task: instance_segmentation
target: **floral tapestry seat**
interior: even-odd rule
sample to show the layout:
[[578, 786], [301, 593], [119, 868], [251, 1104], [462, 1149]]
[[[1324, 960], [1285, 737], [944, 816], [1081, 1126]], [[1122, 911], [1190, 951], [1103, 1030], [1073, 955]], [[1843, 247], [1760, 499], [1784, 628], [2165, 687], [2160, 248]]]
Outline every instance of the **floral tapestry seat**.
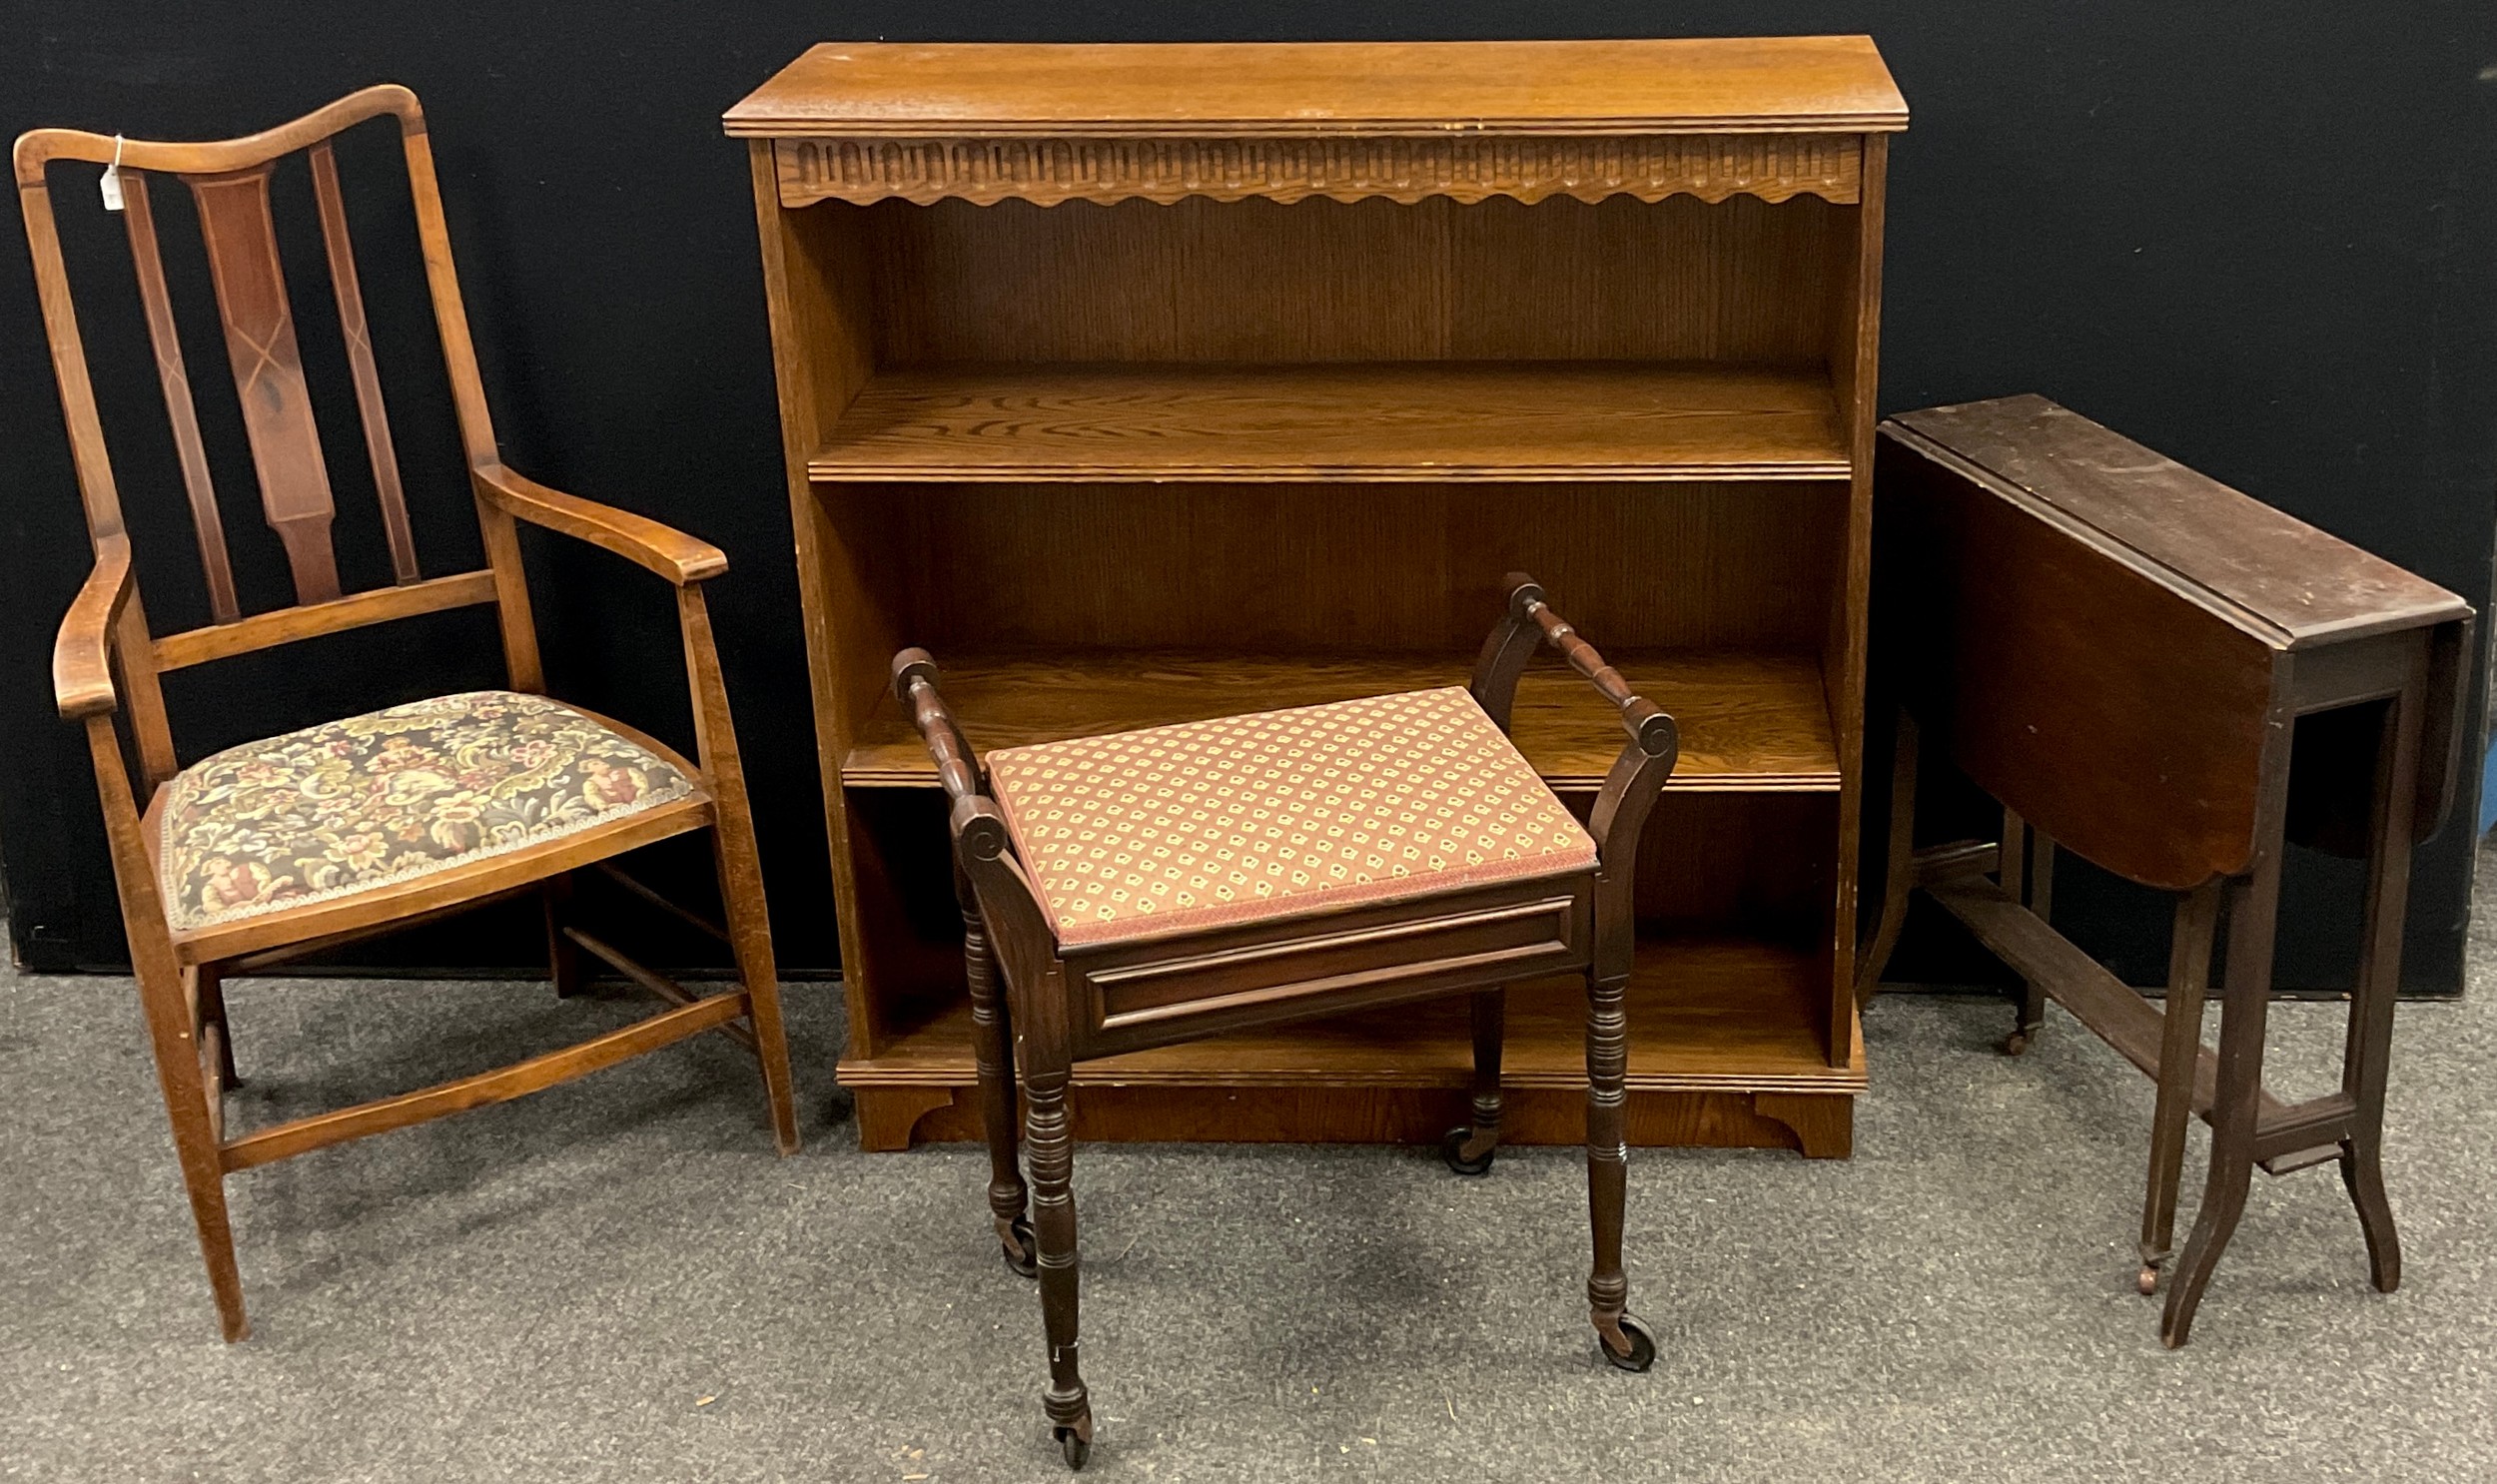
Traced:
[[372, 891], [487, 859], [522, 852], [697, 796], [698, 787], [681, 762], [607, 722], [538, 695], [481, 690], [409, 703], [231, 748], [186, 768], [167, 786], [154, 813], [161, 884], [171, 928], [179, 935]]

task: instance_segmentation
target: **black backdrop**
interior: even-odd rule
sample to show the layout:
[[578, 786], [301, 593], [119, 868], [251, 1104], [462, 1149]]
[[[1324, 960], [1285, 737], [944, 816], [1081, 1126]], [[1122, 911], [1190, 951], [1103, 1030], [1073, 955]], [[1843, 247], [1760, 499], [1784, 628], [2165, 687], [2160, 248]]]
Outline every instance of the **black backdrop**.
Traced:
[[[2484, 2], [2355, 6], [2328, 0], [2247, 9], [2119, 0], [2082, 5], [1716, 3], [1234, 0], [1223, 7], [914, 0], [819, 4], [13, 4], [0, 29], [0, 133], [48, 123], [177, 139], [249, 133], [379, 79], [409, 83], [425, 101], [486, 381], [509, 462], [541, 479], [671, 521], [723, 545], [733, 566], [712, 597], [751, 772], [783, 965], [821, 971], [835, 962], [791, 548], [743, 149], [719, 135], [717, 114], [809, 43], [832, 38], [1095, 40], [1608, 36], [1870, 31], [1911, 101], [1913, 130], [1894, 147], [1883, 399], [1886, 410], [2033, 388], [2486, 603], [2497, 472], [2497, 10]], [[0, 834], [16, 952], [35, 967], [115, 966], [124, 956], [84, 746], [49, 708], [48, 646], [89, 559], [21, 237], [0, 246]], [[176, 731], [187, 756], [288, 725], [500, 677], [489, 628], [463, 614], [175, 678]], [[205, 608], [118, 229], [66, 167], [71, 256], [156, 627], [199, 621]], [[473, 561], [477, 548], [410, 244], [387, 135], [343, 151], [366, 278], [427, 569]], [[555, 689], [681, 742], [688, 731], [670, 609], [657, 584], [602, 555], [531, 548]], [[371, 581], [384, 574], [351, 405], [343, 393], [311, 217], [298, 200], [288, 243], [301, 331], [338, 469], [343, 560]], [[2301, 858], [2290, 872], [2282, 982], [2339, 984], [2354, 958], [2355, 876], [2337, 863]], [[2450, 826], [2418, 862], [2408, 979], [2415, 990], [2458, 988], [2471, 832]], [[2161, 975], [2164, 909], [2122, 885], [2078, 869], [2060, 884], [2060, 915], [2136, 983]], [[161, 210], [213, 452], [240, 439], [186, 216]], [[477, 967], [530, 961], [535, 929], [517, 913], [379, 949], [380, 965]], [[256, 512], [247, 463], [228, 457], [221, 482], [247, 603], [280, 601], [284, 570]]]

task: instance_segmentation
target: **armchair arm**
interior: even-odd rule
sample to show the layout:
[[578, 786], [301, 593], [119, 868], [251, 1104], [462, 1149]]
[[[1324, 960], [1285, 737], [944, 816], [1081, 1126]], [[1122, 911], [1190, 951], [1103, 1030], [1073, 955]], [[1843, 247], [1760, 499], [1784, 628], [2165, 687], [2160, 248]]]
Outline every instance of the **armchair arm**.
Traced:
[[114, 712], [120, 704], [111, 669], [110, 637], [132, 589], [130, 550], [126, 536], [115, 534], [102, 538], [93, 570], [67, 612], [58, 631], [53, 661], [56, 702], [61, 716], [72, 720]]
[[548, 487], [495, 463], [473, 467], [472, 476], [478, 495], [513, 517], [586, 541], [641, 565], [681, 587], [725, 573], [728, 565], [721, 550], [658, 522]]

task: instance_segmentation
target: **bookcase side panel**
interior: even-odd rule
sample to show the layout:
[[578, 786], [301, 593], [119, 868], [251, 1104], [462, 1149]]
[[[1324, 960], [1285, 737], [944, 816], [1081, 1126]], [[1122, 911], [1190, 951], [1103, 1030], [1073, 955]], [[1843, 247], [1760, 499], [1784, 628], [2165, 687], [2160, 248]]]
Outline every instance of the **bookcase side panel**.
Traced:
[[1834, 1059], [1844, 1057], [1852, 1039], [1862, 806], [1867, 632], [1870, 597], [1873, 435], [1878, 416], [1878, 365], [1888, 136], [1870, 134], [1864, 138], [1863, 201], [1843, 214], [1845, 250], [1837, 256], [1830, 282], [1832, 335], [1828, 355], [1838, 407], [1848, 427], [1852, 473], [1841, 582], [1836, 588], [1823, 664], [1841, 772], [1831, 963], [1830, 1042]]
[[807, 458], [870, 371], [872, 357], [852, 289], [825, 271], [820, 211], [813, 216], [783, 208], [777, 191], [771, 145], [759, 140], [749, 144], [749, 164], [773, 358], [812, 703], [846, 1005], [854, 1040], [872, 1051], [881, 1028], [869, 996], [863, 921], [856, 898], [839, 764], [848, 744], [850, 703], [842, 676], [840, 618], [850, 599], [835, 575], [842, 563], [840, 535], [815, 499]]

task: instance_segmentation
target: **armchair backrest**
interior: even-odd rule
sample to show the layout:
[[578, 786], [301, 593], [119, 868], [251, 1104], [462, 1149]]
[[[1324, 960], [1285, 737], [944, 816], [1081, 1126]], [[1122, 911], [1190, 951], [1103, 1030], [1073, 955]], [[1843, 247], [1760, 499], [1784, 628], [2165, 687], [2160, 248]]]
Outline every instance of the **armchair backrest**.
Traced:
[[[488, 566], [426, 580], [419, 567], [352, 246], [332, 138], [360, 123], [390, 116], [399, 126], [430, 296], [466, 460], [471, 472], [496, 466], [497, 454], [451, 255], [422, 112], [408, 88], [384, 85], [364, 89], [294, 121], [249, 138], [197, 143], [148, 142], [64, 129], [37, 129], [18, 138], [13, 160], [43, 315], [89, 529], [100, 565], [127, 560], [128, 537], [64, 262], [47, 167], [58, 160], [101, 164], [118, 183], [137, 285], [197, 538], [212, 624], [160, 637], [151, 635], [134, 587], [116, 610], [111, 646], [121, 694], [151, 786], [175, 769], [157, 672], [398, 617], [498, 601], [511, 685], [529, 691], [542, 686], [510, 516], [478, 500]], [[224, 525], [157, 241], [149, 184], [162, 175], [188, 186], [202, 232], [230, 370], [268, 523], [281, 541], [292, 577], [295, 603], [247, 616], [236, 592]], [[335, 509], [328, 462], [315, 421], [272, 210], [271, 179], [300, 154], [310, 174], [338, 316], [394, 571], [392, 586], [344, 593], [330, 532]], [[87, 210], [107, 209], [88, 193]]]

